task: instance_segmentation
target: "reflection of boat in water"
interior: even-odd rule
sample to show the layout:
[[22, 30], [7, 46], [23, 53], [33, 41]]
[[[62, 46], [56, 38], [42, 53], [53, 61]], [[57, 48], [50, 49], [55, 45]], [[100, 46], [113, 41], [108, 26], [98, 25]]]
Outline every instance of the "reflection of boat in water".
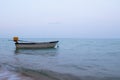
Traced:
[[29, 42], [25, 43], [21, 43], [17, 42], [21, 40], [18, 40], [18, 37], [14, 37], [13, 39], [15, 43], [16, 48], [24, 48], [22, 49], [29, 48], [40, 48], [38, 49], [43, 48], [55, 48], [57, 44], [59, 41], [55, 41], [45, 42], [35, 42], [29, 43], [31, 42], [27, 43]]
[[15, 54], [17, 55], [21, 54], [30, 55], [36, 55], [49, 56], [56, 56], [59, 52], [58, 53], [58, 48], [51, 48], [47, 49], [15, 49]]

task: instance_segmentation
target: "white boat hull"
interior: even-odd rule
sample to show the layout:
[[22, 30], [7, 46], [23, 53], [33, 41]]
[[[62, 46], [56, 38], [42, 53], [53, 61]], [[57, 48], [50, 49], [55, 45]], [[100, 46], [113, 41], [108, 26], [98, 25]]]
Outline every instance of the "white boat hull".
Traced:
[[35, 43], [15, 43], [16, 48], [20, 48], [24, 49], [29, 48], [55, 48], [58, 42], [59, 41], [53, 41], [51, 42], [47, 42]]

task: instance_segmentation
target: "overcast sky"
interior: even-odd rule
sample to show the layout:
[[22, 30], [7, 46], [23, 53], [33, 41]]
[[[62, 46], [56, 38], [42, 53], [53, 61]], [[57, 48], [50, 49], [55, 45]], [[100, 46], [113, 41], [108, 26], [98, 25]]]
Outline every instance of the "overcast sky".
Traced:
[[0, 0], [0, 38], [5, 37], [9, 37], [17, 36], [27, 38], [33, 37], [38, 38], [64, 38], [69, 38], [67, 37], [76, 38], [120, 38], [120, 0]]

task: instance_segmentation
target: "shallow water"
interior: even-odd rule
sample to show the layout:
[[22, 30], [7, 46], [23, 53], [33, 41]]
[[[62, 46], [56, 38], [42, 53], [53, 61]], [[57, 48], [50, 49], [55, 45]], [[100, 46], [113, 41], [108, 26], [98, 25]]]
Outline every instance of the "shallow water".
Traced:
[[0, 80], [120, 80], [120, 61], [120, 39], [26, 39], [24, 40], [37, 41], [42, 41], [59, 40], [59, 47], [55, 49], [22, 49], [16, 50], [15, 47], [14, 42], [9, 41], [9, 39], [0, 39], [0, 66]]

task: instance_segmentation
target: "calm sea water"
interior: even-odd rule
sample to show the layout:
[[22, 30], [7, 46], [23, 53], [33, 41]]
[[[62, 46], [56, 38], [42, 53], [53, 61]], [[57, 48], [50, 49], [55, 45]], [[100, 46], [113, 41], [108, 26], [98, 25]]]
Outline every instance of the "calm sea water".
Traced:
[[120, 80], [120, 39], [70, 39], [72, 38], [64, 39], [38, 39], [40, 38], [35, 39], [29, 38], [30, 39], [25, 39], [23, 40], [34, 41], [44, 41], [59, 40], [60, 42], [58, 43], [59, 47], [54, 49], [22, 49], [16, 50], [15, 47], [14, 42], [10, 41], [8, 40], [10, 39], [0, 39], [0, 80], [47, 80]]

